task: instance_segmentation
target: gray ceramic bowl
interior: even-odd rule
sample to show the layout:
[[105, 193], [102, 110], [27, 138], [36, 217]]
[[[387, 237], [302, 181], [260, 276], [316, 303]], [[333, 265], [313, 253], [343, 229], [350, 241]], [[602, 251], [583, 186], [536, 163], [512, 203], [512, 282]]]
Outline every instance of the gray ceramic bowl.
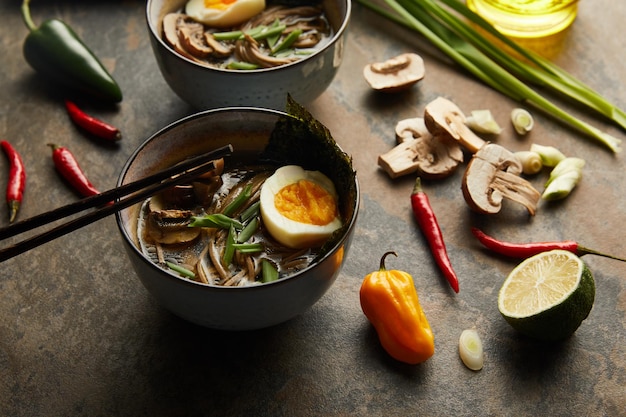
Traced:
[[152, 48], [162, 75], [173, 91], [183, 100], [199, 110], [236, 106], [262, 107], [281, 110], [285, 108], [286, 97], [288, 93], [299, 103], [308, 104], [324, 92], [332, 81], [342, 61], [345, 33], [351, 13], [351, 0], [323, 0], [329, 20], [335, 32], [330, 42], [314, 54], [293, 63], [273, 68], [244, 71], [217, 69], [201, 65], [180, 55], [162, 40], [162, 20], [164, 15], [182, 8], [187, 0], [148, 0], [146, 14]]
[[[246, 330], [266, 327], [286, 321], [302, 313], [309, 308], [331, 287], [338, 275], [349, 248], [358, 211], [359, 194], [356, 176], [354, 180], [355, 197], [347, 201], [343, 201], [348, 213], [346, 232], [331, 249], [317, 262], [295, 274], [277, 281], [249, 287], [223, 287], [204, 284], [186, 279], [158, 267], [145, 256], [138, 247], [136, 227], [139, 207], [135, 205], [118, 213], [116, 219], [126, 251], [136, 273], [143, 284], [162, 306], [184, 319], [206, 327], [233, 330]], [[159, 131], [144, 142], [132, 155], [124, 167], [118, 180], [118, 186], [150, 175], [187, 157], [212, 150], [231, 143], [236, 152], [244, 152], [254, 158], [265, 148], [275, 123], [284, 113], [275, 110], [252, 108], [231, 108], [205, 111], [180, 120]]]

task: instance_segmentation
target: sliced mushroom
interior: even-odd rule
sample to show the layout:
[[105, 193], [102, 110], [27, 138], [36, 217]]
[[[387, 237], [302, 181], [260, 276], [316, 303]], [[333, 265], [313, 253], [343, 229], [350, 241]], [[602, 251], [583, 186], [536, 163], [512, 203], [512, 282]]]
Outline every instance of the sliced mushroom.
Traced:
[[466, 124], [466, 117], [458, 106], [449, 100], [442, 97], [438, 97], [427, 105], [425, 109], [425, 123], [430, 132], [437, 136], [446, 136], [458, 142], [471, 153], [475, 153], [487, 143], [475, 134]]
[[462, 184], [463, 195], [468, 205], [474, 210], [480, 213], [491, 214], [499, 212], [504, 198], [517, 202], [525, 206], [530, 215], [534, 215], [541, 195], [529, 182], [519, 176], [522, 171], [522, 165], [512, 152], [499, 145], [493, 144], [487, 144], [474, 154], [466, 169]]
[[201, 228], [192, 228], [188, 227], [193, 213], [189, 210], [169, 209], [164, 209], [160, 198], [156, 195], [148, 202], [147, 232], [151, 239], [155, 242], [163, 244], [178, 244], [191, 242], [197, 238], [201, 232]]
[[224, 58], [230, 56], [233, 48], [225, 46], [220, 42], [216, 40], [213, 34], [205, 31], [204, 35], [205, 41], [209, 46], [212, 50], [212, 55], [219, 58]]
[[179, 26], [185, 24], [185, 22], [189, 21], [193, 23], [186, 15], [179, 13], [169, 13], [163, 17], [163, 33], [165, 39], [176, 52], [191, 60], [198, 61], [198, 59], [185, 49], [181, 42], [179, 31]]
[[363, 74], [366, 80], [374, 90], [385, 92], [397, 92], [407, 89], [425, 77], [425, 69], [423, 60], [419, 55], [412, 53], [405, 53], [386, 61], [369, 64], [364, 67]]
[[423, 118], [410, 118], [401, 120], [396, 124], [395, 131], [397, 143], [399, 144], [407, 140], [413, 140], [422, 137], [427, 136], [431, 136], [430, 132], [427, 128], [425, 122]]
[[298, 58], [278, 58], [267, 55], [262, 52], [257, 41], [249, 35], [244, 33], [244, 39], [237, 42], [236, 46], [237, 54], [242, 60], [253, 63], [265, 68], [287, 64], [295, 61]]
[[396, 127], [396, 135], [400, 143], [388, 152], [378, 157], [378, 164], [392, 178], [416, 172], [422, 177], [432, 179], [442, 178], [452, 173], [463, 160], [463, 152], [458, 143], [445, 137], [439, 138], [432, 135], [426, 128], [423, 119], [419, 118], [401, 120]]
[[212, 54], [214, 50], [206, 41], [204, 34], [204, 27], [200, 24], [187, 24], [179, 26], [178, 31], [181, 44], [189, 53], [198, 58], [204, 58]]

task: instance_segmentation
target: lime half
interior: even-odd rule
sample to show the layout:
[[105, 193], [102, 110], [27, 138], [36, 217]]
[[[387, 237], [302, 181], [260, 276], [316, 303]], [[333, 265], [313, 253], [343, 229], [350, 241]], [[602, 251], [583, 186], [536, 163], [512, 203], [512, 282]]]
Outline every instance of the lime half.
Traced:
[[595, 283], [591, 272], [581, 259], [572, 253], [561, 250], [554, 250], [536, 255], [521, 262], [509, 275], [500, 289], [498, 299], [498, 308], [503, 317], [513, 328], [530, 337], [542, 340], [561, 340], [573, 334], [590, 313], [595, 299]]

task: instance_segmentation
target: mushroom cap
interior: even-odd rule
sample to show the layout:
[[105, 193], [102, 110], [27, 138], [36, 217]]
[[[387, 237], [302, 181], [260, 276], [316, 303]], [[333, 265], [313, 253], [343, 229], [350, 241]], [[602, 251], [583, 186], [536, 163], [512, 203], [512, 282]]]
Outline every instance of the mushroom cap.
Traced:
[[479, 213], [492, 214], [499, 212], [504, 198], [515, 201], [525, 206], [530, 214], [534, 215], [540, 196], [539, 192], [527, 181], [519, 176], [522, 171], [522, 165], [514, 154], [502, 146], [488, 143], [476, 152], [468, 164], [463, 178], [462, 187], [463, 196], [470, 208]]
[[486, 142], [475, 134], [466, 124], [466, 117], [458, 106], [451, 101], [442, 97], [439, 97], [427, 104], [424, 115], [425, 122], [427, 127], [434, 135], [447, 137], [458, 142], [471, 153], [476, 153]]
[[391, 93], [401, 91], [409, 88], [425, 77], [425, 68], [423, 60], [419, 55], [412, 53], [405, 53], [381, 62], [366, 65], [363, 70], [363, 75], [368, 83], [374, 90]]

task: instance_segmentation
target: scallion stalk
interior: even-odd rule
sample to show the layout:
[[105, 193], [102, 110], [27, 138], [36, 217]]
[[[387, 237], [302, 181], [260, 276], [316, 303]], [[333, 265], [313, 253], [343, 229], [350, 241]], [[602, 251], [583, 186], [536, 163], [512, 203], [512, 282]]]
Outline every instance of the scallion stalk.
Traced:
[[242, 253], [254, 253], [259, 252], [263, 250], [263, 245], [259, 243], [233, 243], [232, 246], [234, 249]]
[[222, 212], [225, 216], [229, 216], [233, 214], [237, 210], [250, 198], [252, 186], [248, 184], [241, 193], [234, 198], [232, 202], [227, 205], [227, 206]]
[[279, 52], [287, 49], [291, 47], [291, 46], [298, 38], [302, 33], [302, 29], [296, 29], [289, 33], [282, 41], [278, 43], [273, 47], [271, 49], [272, 54], [275, 55]]
[[[614, 152], [619, 152], [620, 140], [571, 115], [536, 92], [475, 45], [490, 44], [482, 35], [468, 25], [463, 23], [449, 11], [436, 4], [434, 0], [385, 0], [386, 4], [393, 10], [395, 14], [367, 0], [357, 0], [381, 15], [421, 34], [448, 56], [489, 86], [509, 97], [532, 106], [576, 129], [604, 145]], [[538, 77], [539, 71], [527, 69], [531, 67], [521, 63], [517, 68], [538, 79], [553, 80], [547, 71], [542, 72], [542, 77]], [[489, 53], [498, 55], [502, 61], [514, 66], [516, 62], [504, 52], [495, 48], [489, 48]], [[564, 94], [572, 93], [573, 87], [556, 88]], [[441, 0], [454, 5], [459, 9], [458, 0]], [[469, 36], [474, 42], [467, 41], [463, 36]], [[463, 14], [474, 14], [468, 8]], [[566, 78], [565, 73], [559, 71], [558, 74]], [[613, 112], [618, 115], [616, 122], [619, 122], [619, 112]]]
[[260, 210], [260, 201], [256, 201], [256, 202], [252, 204], [243, 211], [240, 217], [241, 221], [244, 223], [248, 222], [251, 218], [259, 214]]
[[242, 231], [241, 231], [237, 237], [237, 243], [244, 243], [248, 241], [254, 234], [257, 230], [259, 226], [259, 221], [257, 217], [254, 217], [250, 222], [246, 224]]
[[262, 259], [262, 282], [265, 283], [275, 281], [279, 278], [279, 274], [273, 263], [266, 259]]
[[178, 273], [183, 276], [191, 279], [195, 278], [195, 273], [186, 268], [183, 267], [172, 262], [166, 261], [166, 265], [172, 270]]
[[237, 220], [220, 213], [219, 213], [202, 216], [193, 216], [191, 221], [188, 227], [196, 227], [219, 228], [226, 229], [232, 226], [239, 230], [243, 229], [243, 224]]
[[252, 63], [241, 61], [232, 61], [227, 64], [227, 68], [229, 69], [242, 70], [251, 70], [258, 69], [259, 65]]
[[231, 225], [226, 239], [226, 243], [224, 252], [222, 260], [222, 264], [225, 266], [229, 266], [232, 262], [233, 257], [234, 255], [235, 249], [234, 245], [236, 240], [236, 232], [233, 226]]

